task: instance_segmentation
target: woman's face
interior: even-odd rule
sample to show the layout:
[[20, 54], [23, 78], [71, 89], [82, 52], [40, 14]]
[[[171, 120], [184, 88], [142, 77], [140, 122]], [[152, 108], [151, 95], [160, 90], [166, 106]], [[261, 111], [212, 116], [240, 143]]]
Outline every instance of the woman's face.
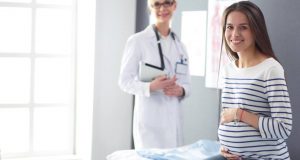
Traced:
[[255, 47], [255, 41], [251, 29], [249, 25], [249, 22], [246, 16], [242, 12], [236, 11], [232, 11], [227, 17], [225, 33], [225, 36], [226, 42], [231, 49], [232, 51], [240, 53], [246, 52], [249, 50], [253, 50]]
[[151, 13], [155, 18], [157, 23], [169, 23], [176, 8], [176, 2], [173, 0], [149, 0], [150, 2], [150, 9]]

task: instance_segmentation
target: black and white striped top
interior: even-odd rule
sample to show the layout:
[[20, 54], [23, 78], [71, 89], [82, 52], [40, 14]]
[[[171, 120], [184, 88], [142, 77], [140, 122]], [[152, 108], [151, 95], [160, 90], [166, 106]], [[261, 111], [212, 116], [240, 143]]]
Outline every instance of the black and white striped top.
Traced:
[[245, 110], [259, 115], [259, 130], [258, 130], [247, 124], [242, 122], [236, 123], [232, 122], [221, 125], [219, 127], [218, 133], [221, 145], [229, 149], [230, 152], [245, 158], [256, 159], [275, 159], [286, 160], [290, 159], [288, 149], [285, 141], [291, 133], [292, 127], [292, 113], [288, 91], [282, 66], [274, 58], [269, 58], [255, 66], [247, 68], [238, 68], [233, 64], [226, 66], [222, 75], [223, 76], [222, 89], [222, 108], [235, 108], [239, 107]]

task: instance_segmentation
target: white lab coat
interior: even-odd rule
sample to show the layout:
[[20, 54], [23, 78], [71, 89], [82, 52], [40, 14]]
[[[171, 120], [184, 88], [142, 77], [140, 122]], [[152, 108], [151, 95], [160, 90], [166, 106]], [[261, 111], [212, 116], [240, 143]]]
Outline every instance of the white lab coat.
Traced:
[[[143, 31], [133, 35], [128, 40], [125, 48], [121, 66], [119, 81], [119, 85], [122, 90], [135, 96], [133, 131], [134, 141], [136, 149], [145, 148], [168, 148], [177, 147], [183, 144], [183, 135], [182, 108], [180, 104], [182, 98], [178, 97], [172, 97], [164, 95], [162, 91], [150, 92], [150, 82], [142, 82], [138, 80], [139, 62], [144, 62], [161, 67], [161, 63], [155, 33], [151, 25]], [[178, 84], [184, 88], [185, 92], [185, 97], [189, 95], [190, 89], [190, 75], [188, 70], [186, 74], [176, 74], [175, 69], [176, 63], [180, 61], [182, 58], [186, 60], [185, 63], [189, 66], [188, 56], [184, 47], [177, 36], [170, 47], [170, 53], [166, 53], [163, 51], [164, 60], [166, 68], [165, 69], [166, 71], [176, 75]]]

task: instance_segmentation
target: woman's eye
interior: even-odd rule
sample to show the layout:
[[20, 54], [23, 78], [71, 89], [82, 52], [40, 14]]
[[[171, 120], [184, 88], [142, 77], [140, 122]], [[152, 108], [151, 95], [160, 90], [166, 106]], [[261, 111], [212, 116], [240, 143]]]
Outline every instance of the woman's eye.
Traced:
[[227, 26], [226, 29], [230, 30], [234, 27], [231, 26]]
[[245, 30], [249, 28], [246, 26], [240, 26], [240, 30]]

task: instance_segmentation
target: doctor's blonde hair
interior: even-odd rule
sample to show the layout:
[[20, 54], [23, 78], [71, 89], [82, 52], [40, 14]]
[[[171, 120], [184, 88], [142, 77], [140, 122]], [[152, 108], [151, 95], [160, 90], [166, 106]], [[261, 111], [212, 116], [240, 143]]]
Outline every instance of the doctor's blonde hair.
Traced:
[[[151, 8], [151, 4], [152, 6], [151, 1], [154, 1], [152, 0], [147, 0], [148, 8]], [[173, 2], [177, 3], [177, 0], [173, 0]]]

